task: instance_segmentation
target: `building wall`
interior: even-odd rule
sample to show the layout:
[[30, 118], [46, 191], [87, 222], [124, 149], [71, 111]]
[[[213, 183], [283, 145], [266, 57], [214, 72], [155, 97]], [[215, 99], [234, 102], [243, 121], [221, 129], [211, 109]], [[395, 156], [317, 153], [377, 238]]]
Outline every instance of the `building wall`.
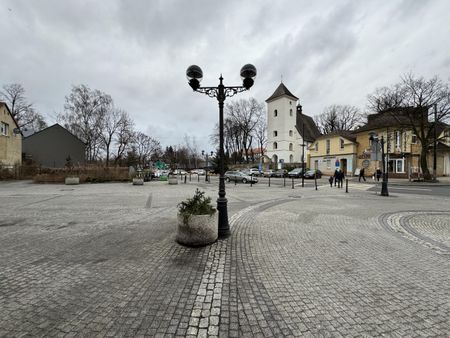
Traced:
[[[309, 152], [310, 156], [309, 163], [310, 168], [316, 168], [322, 171], [324, 175], [332, 175], [336, 169], [342, 169], [347, 176], [351, 176], [355, 169], [356, 163], [356, 159], [357, 145], [353, 142], [345, 138], [338, 135], [334, 135], [329, 137], [324, 136], [319, 139], [309, 147]], [[330, 140], [330, 150], [327, 155], [327, 140]], [[340, 139], [344, 140], [344, 146], [342, 149]], [[316, 142], [317, 144], [317, 151], [316, 148]]]
[[[289, 97], [283, 96], [267, 103], [267, 130], [268, 136], [267, 151], [266, 155], [272, 160], [275, 154], [279, 160], [283, 160], [285, 164], [292, 163], [301, 163], [303, 150], [302, 147], [303, 140], [296, 128], [296, 105], [297, 101]], [[304, 154], [304, 161], [307, 162], [308, 156], [308, 145], [305, 141]], [[277, 142], [277, 149], [274, 149], [274, 142]], [[274, 111], [277, 110], [277, 117], [274, 116]], [[274, 136], [274, 131], [277, 131], [277, 136]], [[292, 143], [292, 150], [288, 147]], [[292, 135], [289, 134], [291, 130]]]
[[66, 164], [66, 160], [70, 155], [73, 165], [83, 165], [85, 162], [85, 145], [78, 139], [62, 127], [58, 125], [54, 125], [42, 131], [28, 137], [23, 140], [23, 151], [28, 159], [29, 158], [45, 167], [63, 168]]
[[18, 127], [11, 116], [8, 110], [5, 105], [0, 105], [0, 122], [6, 123], [8, 126], [7, 135], [0, 134], [0, 166], [12, 167], [12, 166], [21, 164], [22, 152], [22, 134], [14, 134], [14, 129]]

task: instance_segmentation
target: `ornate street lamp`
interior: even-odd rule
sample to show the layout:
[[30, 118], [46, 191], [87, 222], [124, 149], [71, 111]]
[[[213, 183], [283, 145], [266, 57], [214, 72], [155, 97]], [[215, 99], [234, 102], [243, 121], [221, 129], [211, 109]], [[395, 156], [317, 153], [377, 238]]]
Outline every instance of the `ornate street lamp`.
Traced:
[[248, 90], [253, 86], [257, 72], [255, 66], [248, 64], [241, 67], [240, 75], [243, 80], [243, 86], [237, 86], [227, 87], [223, 85], [223, 79], [222, 74], [219, 78], [219, 85], [216, 87], [200, 87], [200, 83], [203, 77], [203, 73], [200, 67], [195, 65], [192, 65], [187, 69], [186, 74], [189, 84], [193, 90], [207, 95], [218, 100], [219, 108], [219, 186], [219, 196], [217, 200], [218, 220], [218, 233], [219, 237], [224, 237], [229, 236], [230, 232], [227, 209], [227, 202], [225, 188], [224, 165], [224, 138], [223, 109], [226, 97], [231, 97], [238, 93]]
[[[205, 175], [205, 182], [208, 182], [209, 181], [208, 176], [208, 171], [209, 163], [208, 156], [208, 152], [205, 152], [203, 149], [202, 152], [202, 156], [205, 156], [206, 158]], [[212, 158], [213, 154], [213, 151], [210, 151], [210, 155]]]
[[[384, 138], [382, 134], [381, 139], [379, 139], [377, 135], [373, 132], [372, 132], [370, 133], [369, 134], [369, 140], [376, 143], [377, 145], [380, 144], [381, 148], [382, 165], [383, 169], [382, 176], [382, 185], [381, 196], [389, 196], [388, 189], [388, 176], [387, 169], [385, 163], [384, 142]], [[377, 152], [378, 150], [378, 146], [375, 148]]]

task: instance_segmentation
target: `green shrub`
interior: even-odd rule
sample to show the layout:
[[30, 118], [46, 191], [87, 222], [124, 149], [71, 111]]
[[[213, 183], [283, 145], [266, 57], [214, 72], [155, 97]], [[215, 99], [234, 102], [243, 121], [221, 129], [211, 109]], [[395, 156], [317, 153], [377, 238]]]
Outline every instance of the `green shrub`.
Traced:
[[214, 214], [216, 210], [211, 204], [211, 198], [205, 196], [205, 192], [201, 191], [197, 188], [193, 197], [186, 200], [178, 204], [178, 208], [181, 215], [182, 214], [185, 219], [189, 217], [189, 215], [210, 215]]

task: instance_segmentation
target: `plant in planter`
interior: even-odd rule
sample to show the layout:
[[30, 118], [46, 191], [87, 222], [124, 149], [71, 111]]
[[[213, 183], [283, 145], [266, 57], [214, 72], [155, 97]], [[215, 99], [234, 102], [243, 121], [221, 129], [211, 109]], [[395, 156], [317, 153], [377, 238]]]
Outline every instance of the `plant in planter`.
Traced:
[[78, 185], [79, 183], [79, 176], [74, 173], [74, 167], [73, 162], [70, 156], [70, 154], [66, 159], [66, 161], [65, 166], [68, 173], [65, 178], [65, 184], [68, 185]]
[[175, 168], [173, 165], [172, 168], [168, 175], [168, 184], [172, 185], [173, 184], [178, 184], [178, 179], [175, 173]]
[[144, 178], [142, 176], [142, 169], [138, 168], [137, 170], [137, 174], [136, 175], [133, 179], [132, 185], [144, 185]]
[[196, 189], [194, 196], [178, 204], [179, 213], [178, 214], [178, 223], [176, 240], [181, 244], [192, 246], [201, 246], [210, 244], [216, 241], [218, 237], [218, 230], [217, 221], [215, 216], [216, 210], [211, 204], [211, 198], [205, 196], [205, 192]]

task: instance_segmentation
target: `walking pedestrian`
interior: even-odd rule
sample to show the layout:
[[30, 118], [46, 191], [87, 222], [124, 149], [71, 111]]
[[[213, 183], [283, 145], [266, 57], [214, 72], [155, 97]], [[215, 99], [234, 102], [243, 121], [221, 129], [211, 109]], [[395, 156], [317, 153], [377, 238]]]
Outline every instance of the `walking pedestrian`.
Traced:
[[335, 185], [335, 188], [338, 181], [338, 177], [339, 171], [336, 167], [334, 174], [334, 187]]
[[329, 178], [330, 187], [334, 186], [333, 185], [334, 178], [335, 177], [331, 176]]
[[364, 176], [365, 169], [363, 168], [361, 168], [359, 174], [359, 181], [360, 183], [362, 177], [365, 182], [366, 180]]
[[376, 172], [376, 177], [377, 181], [380, 181], [380, 176], [381, 178], [382, 173], [379, 167], [378, 169], [377, 167]]
[[343, 183], [345, 176], [344, 172], [341, 170], [339, 170], [338, 175], [338, 187], [343, 188]]

